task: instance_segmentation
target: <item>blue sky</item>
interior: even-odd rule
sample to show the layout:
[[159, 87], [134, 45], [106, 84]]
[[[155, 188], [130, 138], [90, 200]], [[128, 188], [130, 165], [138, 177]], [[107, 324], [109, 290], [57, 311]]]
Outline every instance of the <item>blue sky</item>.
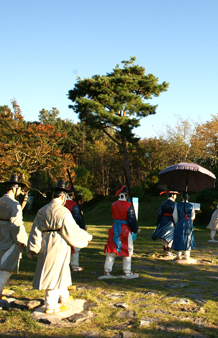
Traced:
[[136, 56], [136, 63], [145, 68], [147, 74], [151, 73], [159, 78], [159, 82], [165, 81], [170, 83], [168, 91], [162, 94], [151, 102], [158, 105], [157, 114], [141, 119], [141, 126], [135, 130], [136, 134], [142, 138], [156, 136], [165, 129], [166, 124], [174, 126], [179, 117], [196, 121], [202, 123], [211, 119], [211, 115], [218, 115], [217, 93], [218, 65], [218, 0], [78, 0], [0, 0], [1, 17], [0, 24], [0, 39], [1, 43], [0, 64], [0, 105], [7, 105], [11, 108], [11, 101], [14, 97], [20, 106], [26, 121], [38, 121], [39, 111], [43, 108], [50, 110], [55, 106], [60, 112], [60, 117], [64, 119], [70, 119], [77, 123], [77, 115], [67, 106], [72, 103], [67, 97], [68, 90], [73, 89], [77, 76], [84, 78], [109, 72], [123, 60], [129, 60], [131, 56]]

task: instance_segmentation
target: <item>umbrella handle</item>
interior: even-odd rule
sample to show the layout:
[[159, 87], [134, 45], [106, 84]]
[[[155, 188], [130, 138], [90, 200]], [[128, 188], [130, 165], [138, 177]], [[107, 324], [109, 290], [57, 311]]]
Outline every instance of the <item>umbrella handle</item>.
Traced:
[[189, 171], [187, 171], [186, 185], [185, 193], [186, 192], [188, 192], [188, 181], [189, 175]]

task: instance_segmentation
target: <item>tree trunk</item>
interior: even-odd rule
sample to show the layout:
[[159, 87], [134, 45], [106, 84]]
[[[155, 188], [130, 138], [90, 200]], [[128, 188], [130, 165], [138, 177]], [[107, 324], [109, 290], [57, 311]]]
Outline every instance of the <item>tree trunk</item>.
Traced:
[[[130, 173], [130, 166], [128, 153], [127, 149], [126, 140], [125, 138], [122, 139], [122, 143], [124, 158], [124, 167], [126, 171], [127, 178], [128, 180], [129, 186], [131, 186]], [[127, 186], [127, 181], [126, 184]]]
[[102, 171], [101, 169], [102, 173], [102, 193], [104, 197], [105, 195], [105, 177], [104, 172], [104, 168], [102, 165]]

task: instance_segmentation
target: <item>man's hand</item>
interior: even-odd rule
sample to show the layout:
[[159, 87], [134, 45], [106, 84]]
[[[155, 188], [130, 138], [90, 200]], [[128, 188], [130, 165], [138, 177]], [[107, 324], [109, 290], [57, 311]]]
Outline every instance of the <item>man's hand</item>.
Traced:
[[139, 234], [141, 231], [141, 229], [138, 229], [137, 233]]
[[29, 191], [21, 193], [24, 195], [24, 198], [21, 206], [22, 210], [23, 210], [26, 205], [28, 198], [28, 193]]
[[34, 253], [33, 252], [29, 252], [27, 255], [27, 256], [29, 259], [33, 259], [34, 255]]

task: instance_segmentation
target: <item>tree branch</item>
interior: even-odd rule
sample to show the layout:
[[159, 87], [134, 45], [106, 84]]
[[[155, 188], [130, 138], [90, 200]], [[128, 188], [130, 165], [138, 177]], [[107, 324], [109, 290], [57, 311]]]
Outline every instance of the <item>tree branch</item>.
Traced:
[[116, 143], [120, 146], [122, 147], [122, 143], [118, 142], [114, 137], [109, 134], [111, 133], [109, 133], [104, 129], [108, 127], [104, 127], [100, 121], [99, 120], [101, 127], [101, 128], [106, 135], [108, 136]]

